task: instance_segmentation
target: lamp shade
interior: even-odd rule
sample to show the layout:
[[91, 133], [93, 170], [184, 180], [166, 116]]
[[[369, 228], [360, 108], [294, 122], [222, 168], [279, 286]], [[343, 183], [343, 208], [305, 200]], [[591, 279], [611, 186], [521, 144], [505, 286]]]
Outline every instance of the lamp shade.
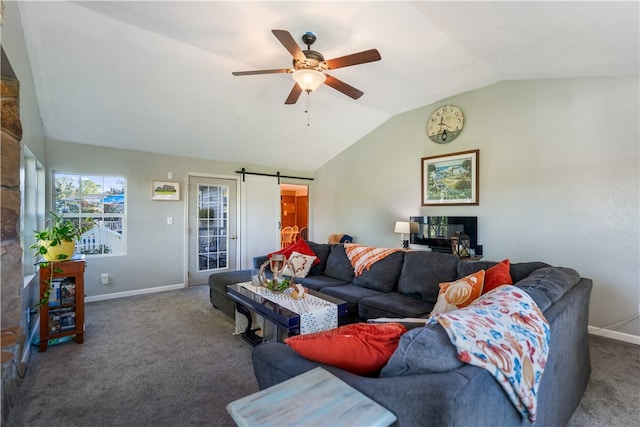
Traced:
[[401, 233], [403, 234], [406, 233], [410, 233], [410, 223], [408, 222], [401, 221], [397, 221], [395, 225], [394, 233]]
[[293, 73], [293, 79], [303, 90], [307, 92], [311, 92], [315, 90], [325, 81], [326, 77], [323, 73], [312, 69], [301, 69]]

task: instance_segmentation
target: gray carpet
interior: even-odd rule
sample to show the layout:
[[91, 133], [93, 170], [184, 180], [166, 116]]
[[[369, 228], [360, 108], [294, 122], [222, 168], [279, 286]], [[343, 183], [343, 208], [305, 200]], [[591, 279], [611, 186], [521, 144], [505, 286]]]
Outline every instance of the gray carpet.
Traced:
[[591, 335], [589, 337], [592, 372], [587, 388], [578, 408], [569, 423], [569, 427], [581, 427], [585, 426], [604, 427], [640, 426], [640, 346], [599, 336]]
[[[209, 304], [207, 285], [180, 290], [87, 304], [85, 343], [81, 345], [71, 342], [49, 347], [46, 353], [38, 353], [35, 346], [26, 378], [20, 386], [18, 404], [12, 410], [8, 426], [214, 426], [230, 426], [235, 425], [224, 408], [229, 402], [258, 390], [251, 368], [251, 348], [240, 337], [232, 335], [234, 324]], [[570, 427], [597, 426], [640, 426], [640, 346], [591, 335], [590, 341], [593, 373], [585, 396], [570, 423]]]
[[86, 329], [84, 343], [80, 345], [72, 341], [50, 347], [42, 354], [34, 347], [26, 379], [20, 388], [19, 403], [12, 411], [9, 426], [183, 426], [196, 425], [235, 426], [225, 407], [229, 402], [257, 391], [250, 358], [251, 348], [240, 337], [231, 335], [235, 328], [233, 322], [210, 304], [208, 297], [209, 286], [198, 286], [180, 290], [86, 304]]

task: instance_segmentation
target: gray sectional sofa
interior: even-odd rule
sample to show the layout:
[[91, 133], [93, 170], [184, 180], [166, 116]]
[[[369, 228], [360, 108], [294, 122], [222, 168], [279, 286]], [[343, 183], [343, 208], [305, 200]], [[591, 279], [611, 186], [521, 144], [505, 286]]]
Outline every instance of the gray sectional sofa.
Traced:
[[[350, 322], [382, 317], [426, 317], [432, 310], [436, 302], [439, 290], [439, 283], [451, 281], [495, 264], [490, 262], [466, 262], [451, 254], [421, 251], [402, 251], [396, 252], [373, 264], [369, 270], [365, 270], [360, 276], [354, 277], [354, 270], [348, 258], [343, 244], [322, 244], [306, 241], [310, 248], [317, 256], [320, 262], [312, 268], [306, 278], [296, 278], [296, 282], [303, 284], [307, 288], [347, 301]], [[252, 270], [215, 273], [209, 277], [211, 303], [233, 319], [234, 313], [234, 304], [226, 295], [227, 285], [250, 280]], [[535, 270], [549, 265], [541, 262], [511, 264], [510, 272], [514, 282], [519, 281]], [[254, 269], [258, 269], [269, 258], [265, 255], [254, 258]]]
[[[266, 388], [320, 366], [396, 414], [398, 426], [436, 425], [441, 426], [532, 425], [519, 414], [495, 379], [486, 370], [458, 361], [455, 349], [440, 324], [411, 329], [403, 335], [396, 351], [377, 377], [365, 377], [305, 359], [285, 344], [267, 343], [257, 346], [253, 352], [253, 367], [260, 389]], [[321, 260], [310, 275], [300, 281], [306, 286], [348, 301], [354, 320], [381, 317], [427, 317], [435, 304], [440, 282], [454, 280], [495, 264], [487, 261], [465, 262], [452, 255], [418, 251], [398, 252], [376, 263], [361, 276], [355, 277], [342, 245], [308, 243]], [[587, 333], [588, 312], [592, 281], [582, 277], [572, 269], [552, 266], [538, 262], [512, 264], [510, 271], [514, 284], [528, 293], [541, 309], [550, 325], [551, 341], [546, 366], [538, 392], [538, 418], [534, 426], [566, 426], [582, 397], [591, 372]], [[210, 278], [212, 304], [226, 311], [219, 290], [221, 286], [250, 278], [251, 270], [241, 272], [221, 273]], [[255, 262], [258, 267], [264, 258], [256, 258]]]

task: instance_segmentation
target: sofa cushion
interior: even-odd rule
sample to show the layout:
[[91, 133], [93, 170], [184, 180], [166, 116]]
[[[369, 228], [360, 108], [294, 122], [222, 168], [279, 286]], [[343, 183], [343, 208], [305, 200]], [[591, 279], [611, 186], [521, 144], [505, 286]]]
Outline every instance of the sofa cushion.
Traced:
[[329, 256], [331, 250], [331, 246], [325, 243], [317, 243], [307, 240], [306, 242], [308, 245], [318, 258], [318, 262], [313, 265], [309, 273], [311, 275], [320, 275], [324, 272], [326, 265], [327, 260]]
[[398, 291], [406, 295], [420, 298], [435, 305], [439, 291], [439, 283], [452, 281], [457, 278], [456, 267], [459, 261], [457, 256], [450, 254], [421, 251], [410, 251], [405, 254], [401, 273], [398, 282]]
[[527, 277], [532, 273], [540, 268], [551, 267], [549, 264], [542, 262], [525, 262], [519, 263], [511, 264], [510, 269], [510, 273], [514, 284], [522, 280]]
[[359, 276], [354, 277], [352, 283], [355, 285], [384, 292], [392, 292], [395, 288], [402, 269], [405, 251], [400, 251], [393, 253], [374, 263], [370, 266], [369, 270], [365, 269]]
[[252, 270], [237, 270], [233, 271], [227, 271], [210, 274], [208, 281], [210, 288], [216, 292], [226, 295], [227, 293], [227, 286], [233, 284], [244, 282], [250, 282], [251, 278]]
[[352, 284], [346, 284], [348, 285], [333, 287], [326, 287], [321, 290], [322, 293], [332, 296], [351, 303], [357, 304], [364, 298], [375, 296], [385, 295], [379, 291], [367, 288], [356, 286]]
[[[275, 254], [283, 254], [288, 260], [294, 251], [306, 255], [313, 256], [317, 256], [308, 245], [304, 239], [300, 239], [295, 242], [290, 244], [281, 250], [270, 253], [267, 255], [269, 259]], [[313, 263], [314, 265], [319, 263], [320, 261], [316, 258]]]
[[422, 317], [427, 315], [433, 308], [433, 304], [420, 298], [412, 297], [396, 292], [385, 293], [375, 296], [366, 297], [361, 299], [358, 305], [358, 316], [362, 319], [370, 319], [382, 317]]
[[336, 279], [321, 275], [318, 276], [309, 274], [306, 278], [296, 278], [294, 283], [299, 283], [306, 287], [316, 291], [329, 287], [340, 287], [348, 284], [351, 282]]
[[213, 306], [217, 308], [232, 319], [235, 317], [235, 302], [227, 296], [227, 291], [228, 285], [243, 282], [247, 282], [251, 281], [252, 270], [240, 270], [238, 271], [229, 271], [214, 273], [210, 274], [208, 281], [210, 289], [210, 300]]
[[331, 251], [329, 255], [323, 275], [344, 281], [351, 282], [354, 277], [354, 271], [345, 251], [344, 245], [340, 244], [331, 245]]
[[[547, 267], [551, 265], [541, 262], [526, 262], [522, 263], [510, 263], [510, 274], [514, 284], [528, 276], [534, 271], [540, 268]], [[457, 278], [463, 277], [481, 270], [486, 270], [494, 266], [499, 263], [492, 261], [478, 261], [474, 262], [460, 262], [457, 266]]]
[[376, 374], [387, 362], [396, 349], [400, 340], [401, 335], [406, 332], [406, 328], [398, 323], [373, 324], [361, 323], [356, 323], [325, 331], [286, 338], [285, 342], [305, 358], [337, 367], [359, 375], [369, 375]]
[[484, 282], [485, 270], [481, 270], [477, 272], [452, 282], [445, 282], [440, 284], [440, 290], [437, 301], [431, 314], [444, 313], [454, 310], [466, 307], [479, 297], [482, 293]]
[[493, 261], [476, 261], [470, 262], [462, 261], [457, 266], [457, 272], [458, 278], [467, 276], [467, 275], [475, 273], [481, 270], [486, 270], [498, 264], [497, 262]]
[[510, 273], [510, 263], [509, 259], [506, 259], [485, 270], [485, 275], [484, 286], [482, 292], [484, 294], [502, 285], [508, 284], [509, 285], [513, 284], [513, 282]]
[[380, 373], [380, 377], [393, 377], [415, 375], [444, 372], [458, 368], [464, 364], [458, 359], [456, 348], [452, 345], [448, 336], [444, 329], [438, 324], [410, 330], [401, 337], [398, 347]]
[[358, 305], [361, 300], [366, 297], [375, 296], [384, 294], [378, 291], [362, 287], [356, 286], [352, 284], [348, 284], [344, 286], [326, 287], [321, 289], [321, 293], [323, 293], [338, 298], [347, 302], [347, 310], [349, 314], [350, 322], [363, 320], [358, 315]]
[[572, 269], [563, 267], [545, 267], [536, 270], [524, 279], [514, 284], [527, 292], [543, 312], [558, 300], [579, 282], [580, 276], [578, 272]]

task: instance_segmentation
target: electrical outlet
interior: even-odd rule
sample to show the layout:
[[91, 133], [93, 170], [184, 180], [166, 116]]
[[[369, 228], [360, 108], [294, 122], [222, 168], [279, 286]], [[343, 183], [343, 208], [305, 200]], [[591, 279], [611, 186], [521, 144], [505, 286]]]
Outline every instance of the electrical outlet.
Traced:
[[101, 273], [101, 278], [100, 283], [103, 285], [107, 285], [109, 282], [109, 277], [108, 273], [103, 273], [102, 275]]

